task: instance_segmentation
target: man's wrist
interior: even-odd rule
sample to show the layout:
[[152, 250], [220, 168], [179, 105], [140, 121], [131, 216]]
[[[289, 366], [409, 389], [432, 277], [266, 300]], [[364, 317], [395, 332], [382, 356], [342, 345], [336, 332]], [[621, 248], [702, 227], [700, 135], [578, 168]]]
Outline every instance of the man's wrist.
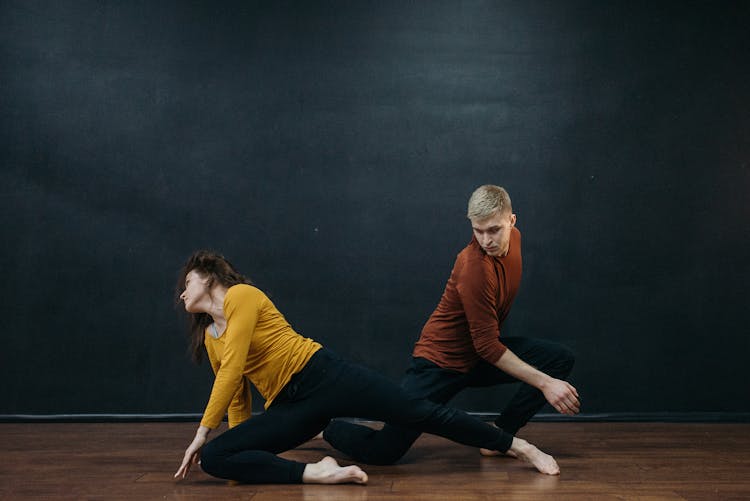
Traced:
[[556, 379], [544, 373], [541, 373], [543, 377], [542, 376], [540, 384], [536, 387], [541, 391], [543, 391], [547, 389], [555, 380]]

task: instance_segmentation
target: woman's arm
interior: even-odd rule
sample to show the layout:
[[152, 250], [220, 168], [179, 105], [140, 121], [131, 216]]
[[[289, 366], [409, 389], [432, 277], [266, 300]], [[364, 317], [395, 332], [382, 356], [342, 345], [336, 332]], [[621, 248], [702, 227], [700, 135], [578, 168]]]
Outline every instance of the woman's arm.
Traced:
[[184, 456], [182, 463], [180, 467], [175, 474], [173, 478], [180, 478], [184, 479], [188, 473], [192, 464], [197, 464], [200, 459], [200, 451], [207, 440], [210, 429], [200, 425], [192, 442], [186, 450]]
[[259, 290], [249, 286], [235, 286], [228, 291], [225, 297], [224, 311], [227, 323], [224, 335], [224, 347], [219, 369], [216, 374], [211, 394], [200, 425], [213, 429], [218, 427], [239, 387], [242, 383], [243, 373], [246, 364], [252, 338], [257, 323], [262, 301], [265, 296]]
[[250, 383], [247, 378], [243, 378], [230, 404], [227, 413], [228, 415], [229, 429], [249, 419], [252, 415], [252, 396], [250, 387]]
[[216, 356], [210, 349], [208, 351], [212, 366], [216, 374], [210, 398], [199, 427], [193, 440], [186, 450], [180, 467], [175, 474], [175, 478], [185, 478], [192, 464], [196, 464], [200, 458], [200, 450], [206, 442], [210, 430], [218, 427], [237, 392], [238, 387], [242, 386], [243, 371], [247, 360], [250, 345], [257, 322], [263, 295], [259, 290], [249, 286], [235, 286], [226, 293], [224, 304], [224, 313], [227, 323], [224, 335], [224, 348], [221, 360], [217, 365], [215, 360]]

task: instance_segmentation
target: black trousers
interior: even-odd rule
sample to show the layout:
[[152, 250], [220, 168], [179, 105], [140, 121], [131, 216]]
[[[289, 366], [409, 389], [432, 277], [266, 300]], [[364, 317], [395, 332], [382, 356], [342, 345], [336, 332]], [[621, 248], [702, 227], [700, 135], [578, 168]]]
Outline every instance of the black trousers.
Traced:
[[[379, 431], [361, 425], [335, 420], [330, 423], [324, 433], [324, 438], [334, 447], [358, 461], [371, 464], [392, 464], [403, 456], [420, 435], [419, 431], [389, 422]], [[423, 358], [414, 358], [401, 383], [403, 389], [414, 398], [426, 398], [435, 403], [445, 404], [464, 388], [492, 386], [497, 384], [518, 383], [516, 379], [487, 362], [482, 362], [467, 373], [446, 370]], [[552, 377], [563, 379], [569, 375], [574, 363], [574, 356], [568, 348], [560, 344], [543, 340], [519, 337], [503, 337], [503, 343], [522, 360]], [[539, 390], [523, 382], [516, 393], [494, 423], [510, 436], [514, 436], [546, 403], [544, 396]]]
[[301, 372], [296, 374], [266, 411], [225, 432], [204, 446], [201, 455], [201, 465], [204, 471], [214, 476], [249, 483], [301, 483], [305, 464], [280, 458], [276, 454], [294, 448], [310, 439], [325, 428], [333, 417], [361, 417], [395, 423], [418, 434], [424, 432], [436, 434], [467, 445], [504, 451], [508, 449], [512, 440], [511, 436], [463, 412], [427, 400], [410, 396], [395, 383], [369, 369], [340, 359], [330, 351], [323, 349], [315, 354]]

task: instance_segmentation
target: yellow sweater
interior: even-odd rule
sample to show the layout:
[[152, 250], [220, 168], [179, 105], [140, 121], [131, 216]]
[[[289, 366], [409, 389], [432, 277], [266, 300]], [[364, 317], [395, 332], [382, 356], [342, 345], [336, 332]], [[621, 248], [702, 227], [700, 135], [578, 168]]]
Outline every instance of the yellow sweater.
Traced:
[[266, 295], [251, 285], [241, 284], [229, 287], [224, 300], [223, 309], [227, 324], [224, 332], [217, 340], [206, 330], [204, 342], [215, 377], [209, 401], [200, 424], [212, 429], [218, 427], [223, 416], [228, 412], [230, 428], [251, 417], [251, 395], [248, 379], [265, 399], [265, 407], [268, 408], [278, 394], [291, 378], [305, 366], [314, 353], [322, 347], [319, 343], [296, 333]]

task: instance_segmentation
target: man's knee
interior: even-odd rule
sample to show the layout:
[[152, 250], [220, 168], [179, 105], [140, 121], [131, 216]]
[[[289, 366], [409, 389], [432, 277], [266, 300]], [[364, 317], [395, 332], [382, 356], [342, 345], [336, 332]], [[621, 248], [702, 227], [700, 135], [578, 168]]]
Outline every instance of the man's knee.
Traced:
[[408, 451], [421, 433], [412, 429], [390, 424], [386, 424], [380, 431], [374, 431], [366, 446], [361, 451], [362, 459], [365, 463], [375, 465], [388, 465], [393, 464], [400, 460]]
[[564, 345], [560, 344], [556, 344], [555, 359], [555, 366], [565, 374], [561, 377], [567, 376], [571, 372], [575, 362], [575, 354], [571, 349]]
[[363, 457], [360, 461], [373, 465], [390, 465], [395, 463], [402, 458], [404, 454], [408, 451], [408, 447], [401, 447], [400, 444], [383, 444], [374, 446], [363, 452]]
[[323, 437], [329, 444], [358, 461], [374, 465], [389, 465], [395, 463], [405, 454], [412, 442], [401, 438], [394, 428], [387, 425], [384, 430], [373, 430], [364, 426], [338, 420], [333, 420], [324, 431]]

